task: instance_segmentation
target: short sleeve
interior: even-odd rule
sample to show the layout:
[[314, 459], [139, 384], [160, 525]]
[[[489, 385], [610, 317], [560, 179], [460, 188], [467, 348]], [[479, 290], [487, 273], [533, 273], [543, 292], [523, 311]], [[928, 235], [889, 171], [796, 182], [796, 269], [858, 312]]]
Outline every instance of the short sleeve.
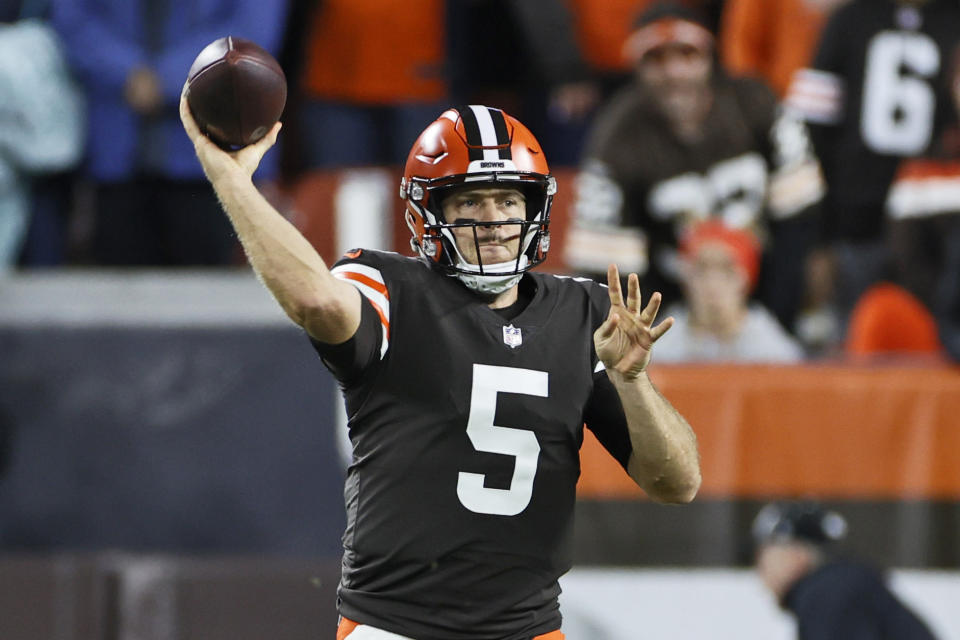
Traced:
[[584, 412], [584, 420], [587, 426], [594, 434], [603, 447], [626, 469], [632, 450], [625, 414], [619, 396], [603, 369], [594, 374], [594, 388]]
[[843, 118], [846, 92], [844, 66], [848, 61], [847, 47], [853, 32], [853, 5], [848, 5], [837, 10], [827, 22], [822, 32], [810, 67], [796, 70], [785, 100], [788, 109], [807, 122], [816, 125], [828, 126], [838, 124]]
[[356, 249], [346, 253], [330, 270], [333, 276], [354, 286], [361, 294], [361, 321], [356, 334], [344, 343], [333, 345], [311, 340], [322, 360], [340, 382], [348, 384], [369, 367], [385, 358], [389, 348], [390, 328], [390, 294], [384, 272], [384, 265], [375, 252]]
[[348, 386], [372, 365], [378, 362], [383, 334], [379, 315], [369, 300], [361, 296], [361, 322], [355, 334], [345, 342], [338, 344], [324, 343], [311, 338], [311, 342], [324, 364], [341, 383]]
[[[584, 422], [604, 448], [626, 469], [632, 450], [632, 445], [625, 415], [619, 395], [607, 375], [595, 352], [593, 352], [591, 361], [594, 367], [593, 378], [593, 388], [584, 410]], [[592, 321], [592, 327], [595, 331], [608, 315], [610, 306], [609, 295], [606, 285], [593, 282], [583, 282], [590, 289], [590, 301]]]

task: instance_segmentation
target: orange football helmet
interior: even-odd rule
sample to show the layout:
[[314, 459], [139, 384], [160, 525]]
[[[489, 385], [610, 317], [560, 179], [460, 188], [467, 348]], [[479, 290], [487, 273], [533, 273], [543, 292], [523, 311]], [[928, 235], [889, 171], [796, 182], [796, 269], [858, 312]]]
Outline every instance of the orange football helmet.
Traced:
[[[458, 277], [470, 288], [485, 293], [498, 293], [512, 287], [524, 272], [541, 263], [549, 250], [549, 214], [557, 182], [551, 175], [541, 147], [530, 131], [519, 121], [498, 109], [477, 105], [450, 108], [426, 128], [413, 145], [407, 160], [400, 188], [400, 197], [406, 201], [405, 219], [411, 233], [411, 246], [419, 255]], [[465, 184], [493, 187], [511, 187], [522, 191], [526, 200], [526, 219], [491, 224], [522, 226], [516, 258], [503, 263], [483, 264], [477, 247], [478, 265], [468, 262], [457, 247], [452, 231], [454, 227], [491, 226], [489, 222], [453, 222], [444, 220], [441, 205], [446, 191]]]

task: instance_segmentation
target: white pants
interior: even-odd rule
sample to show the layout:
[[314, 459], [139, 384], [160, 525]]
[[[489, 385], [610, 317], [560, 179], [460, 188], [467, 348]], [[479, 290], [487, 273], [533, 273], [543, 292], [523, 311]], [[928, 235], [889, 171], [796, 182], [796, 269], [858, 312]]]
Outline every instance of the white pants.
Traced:
[[347, 636], [347, 640], [414, 640], [411, 638], [366, 625], [360, 624]]

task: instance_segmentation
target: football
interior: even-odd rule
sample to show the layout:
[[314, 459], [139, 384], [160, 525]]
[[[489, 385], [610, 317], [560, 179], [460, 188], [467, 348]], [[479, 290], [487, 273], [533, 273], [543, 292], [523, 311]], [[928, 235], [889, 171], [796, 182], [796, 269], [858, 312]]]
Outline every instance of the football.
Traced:
[[222, 148], [232, 150], [252, 144], [266, 135], [281, 116], [287, 98], [287, 82], [282, 68], [270, 53], [252, 41], [228, 36], [210, 43], [197, 56], [188, 73], [186, 92], [188, 106], [201, 131]]

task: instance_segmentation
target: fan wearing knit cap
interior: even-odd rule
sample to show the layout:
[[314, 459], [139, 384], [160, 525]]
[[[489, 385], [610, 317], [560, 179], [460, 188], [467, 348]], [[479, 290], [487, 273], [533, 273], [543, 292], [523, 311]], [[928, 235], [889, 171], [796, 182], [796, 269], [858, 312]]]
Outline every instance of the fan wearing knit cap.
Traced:
[[752, 234], [744, 230], [731, 228], [716, 220], [710, 220], [692, 225], [680, 238], [680, 270], [683, 282], [684, 303], [673, 306], [670, 311], [676, 322], [671, 332], [658, 343], [657, 362], [717, 361], [786, 363], [800, 361], [804, 357], [801, 347], [762, 305], [750, 302], [750, 295], [759, 277], [760, 261], [760, 245]]

